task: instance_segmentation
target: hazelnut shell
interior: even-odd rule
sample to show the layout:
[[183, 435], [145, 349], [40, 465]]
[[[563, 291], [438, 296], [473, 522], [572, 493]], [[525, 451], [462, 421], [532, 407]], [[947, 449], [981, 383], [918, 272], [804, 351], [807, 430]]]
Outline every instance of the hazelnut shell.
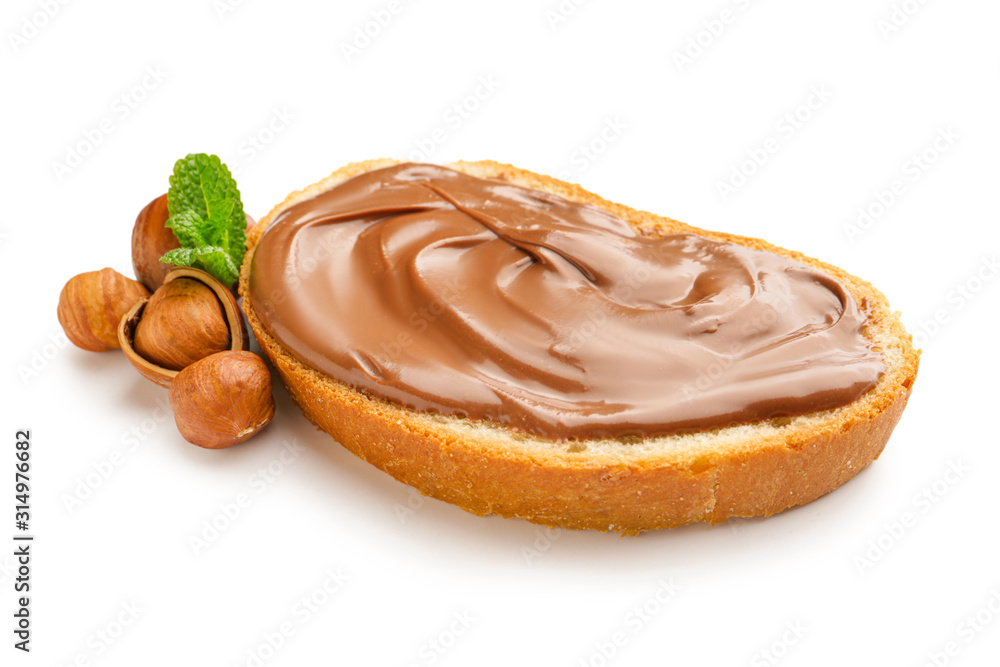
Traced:
[[[203, 283], [213, 290], [222, 308], [230, 333], [230, 351], [249, 350], [249, 340], [243, 319], [232, 292], [207, 272], [189, 267], [179, 267], [170, 271], [164, 279], [164, 284], [180, 278], [191, 278]], [[135, 331], [149, 297], [145, 297], [138, 300], [121, 319], [118, 328], [118, 339], [125, 356], [142, 376], [161, 386], [169, 388], [178, 371], [162, 367], [144, 358], [135, 350], [134, 343]]]
[[154, 364], [179, 371], [192, 363], [213, 353], [229, 349], [229, 325], [215, 292], [202, 282], [188, 278], [177, 278], [163, 285], [148, 299], [134, 333], [133, 348], [144, 358]]

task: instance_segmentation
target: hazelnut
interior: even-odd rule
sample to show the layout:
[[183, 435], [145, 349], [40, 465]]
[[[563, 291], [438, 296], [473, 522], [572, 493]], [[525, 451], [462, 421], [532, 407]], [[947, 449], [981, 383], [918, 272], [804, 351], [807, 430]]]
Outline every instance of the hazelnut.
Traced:
[[162, 255], [169, 251], [181, 247], [178, 240], [171, 229], [167, 228], [165, 224], [169, 217], [167, 195], [164, 194], [153, 200], [142, 209], [136, 219], [132, 236], [132, 260], [136, 277], [151, 290], [155, 290], [162, 285], [165, 277], [174, 265], [160, 262]]
[[270, 372], [262, 359], [253, 353], [245, 351], [228, 351], [217, 353], [193, 363], [178, 373], [170, 387], [169, 398], [178, 430], [187, 441], [204, 448], [217, 449], [225, 448], [247, 440], [266, 426], [271, 420], [275, 411]]
[[180, 370], [198, 360], [229, 348], [230, 342], [229, 329], [219, 301], [211, 289], [203, 283], [190, 278], [179, 278], [163, 285], [156, 290], [146, 305], [141, 319], [136, 328], [134, 339], [135, 350], [147, 360], [169, 369]]
[[[136, 219], [131, 237], [133, 269], [138, 280], [153, 292], [162, 285], [167, 274], [175, 267], [171, 264], [159, 260], [166, 252], [181, 247], [172, 229], [165, 226], [169, 218], [168, 195], [164, 194], [153, 200], [142, 209]], [[254, 226], [255, 221], [247, 214], [247, 232]]]
[[149, 295], [149, 291], [140, 283], [126, 277], [110, 268], [105, 268], [101, 270], [79, 274], [68, 281], [61, 292], [57, 311], [58, 319], [70, 341], [80, 348], [96, 352], [114, 350], [120, 347], [117, 331], [119, 323], [123, 316], [136, 301]]
[[[243, 319], [232, 292], [208, 273], [191, 267], [179, 267], [172, 270], [164, 280], [163, 295], [172, 292], [165, 289], [174, 282], [190, 280], [208, 288], [215, 298], [215, 306], [221, 306], [227, 342], [222, 349], [245, 350], [249, 348], [249, 340]], [[118, 327], [118, 339], [127, 359], [142, 376], [161, 386], [169, 388], [178, 370], [148, 359], [138, 352], [137, 331], [145, 319], [151, 299], [140, 298], [122, 318]], [[183, 313], [187, 306], [172, 306], [163, 311], [163, 321], [158, 317], [150, 320], [145, 344], [158, 350], [175, 346], [178, 339], [186, 339], [188, 343], [195, 342], [184, 351], [188, 358], [211, 354], [200, 333], [195, 334], [182, 320], [187, 319]], [[199, 296], [195, 310], [212, 312], [210, 300]], [[213, 317], [194, 314], [200, 332], [206, 320]], [[188, 365], [184, 360], [178, 361], [175, 356], [173, 366]], [[191, 354], [191, 348], [197, 348], [196, 354]]]

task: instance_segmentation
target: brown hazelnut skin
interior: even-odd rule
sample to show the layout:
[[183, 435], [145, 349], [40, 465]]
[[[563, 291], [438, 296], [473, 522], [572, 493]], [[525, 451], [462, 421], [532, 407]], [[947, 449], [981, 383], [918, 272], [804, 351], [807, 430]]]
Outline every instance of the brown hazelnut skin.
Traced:
[[58, 319], [68, 339], [75, 345], [85, 350], [99, 352], [120, 349], [117, 331], [120, 320], [136, 301], [149, 295], [149, 291], [140, 283], [130, 279], [110, 268], [105, 268], [99, 271], [82, 273], [70, 279], [61, 291], [57, 312]]
[[[165, 277], [175, 265], [159, 261], [166, 252], [180, 247], [179, 242], [172, 230], [164, 226], [169, 218], [168, 195], [164, 194], [154, 199], [141, 210], [135, 221], [131, 240], [133, 268], [136, 276], [149, 290], [154, 291], [162, 285]], [[255, 221], [247, 214], [247, 231], [254, 226]]]
[[132, 236], [132, 253], [133, 267], [136, 277], [152, 291], [161, 286], [165, 277], [174, 265], [160, 262], [160, 257], [170, 250], [181, 247], [178, 240], [171, 229], [167, 228], [165, 224], [169, 217], [167, 195], [164, 194], [153, 200], [142, 209], [136, 219]]
[[134, 342], [135, 351], [147, 360], [168, 369], [179, 370], [209, 355], [229, 349], [230, 345], [230, 332], [221, 306], [216, 296], [209, 287], [199, 281], [188, 278], [179, 278], [159, 287], [148, 301], [135, 331]]
[[169, 393], [169, 400], [179, 432], [188, 442], [204, 448], [221, 449], [243, 442], [264, 428], [273, 418], [275, 411], [270, 372], [262, 359], [253, 353], [244, 351], [227, 351], [212, 355], [194, 363], [179, 372], [172, 382]]

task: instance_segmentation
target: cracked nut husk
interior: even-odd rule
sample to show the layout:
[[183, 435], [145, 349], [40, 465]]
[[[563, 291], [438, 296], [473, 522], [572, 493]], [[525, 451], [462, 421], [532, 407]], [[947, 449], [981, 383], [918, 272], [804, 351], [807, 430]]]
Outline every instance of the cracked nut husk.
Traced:
[[180, 278], [164, 284], [155, 291], [147, 303], [142, 316], [136, 328], [134, 339], [135, 350], [147, 360], [166, 368], [178, 371], [200, 359], [229, 348], [230, 341], [229, 328], [220, 303], [214, 292], [202, 282], [189, 278]]
[[[176, 306], [150, 308], [157, 297], [139, 299], [121, 319], [118, 328], [118, 339], [127, 359], [140, 374], [155, 383], [168, 388], [180, 369], [202, 357], [226, 349], [235, 351], [249, 349], [249, 340], [244, 322], [232, 292], [206, 272], [189, 267], [177, 267], [169, 273], [157, 293], [189, 295], [193, 292], [202, 296], [189, 303], [187, 298], [179, 299]], [[225, 329], [220, 331], [214, 311], [220, 308]], [[214, 300], [206, 297], [201, 286], [214, 295]], [[173, 282], [182, 282], [182, 289], [171, 288]], [[193, 313], [185, 314], [193, 303]], [[151, 317], [149, 322], [144, 324], [147, 314]], [[199, 287], [192, 287], [191, 282], [198, 283]]]

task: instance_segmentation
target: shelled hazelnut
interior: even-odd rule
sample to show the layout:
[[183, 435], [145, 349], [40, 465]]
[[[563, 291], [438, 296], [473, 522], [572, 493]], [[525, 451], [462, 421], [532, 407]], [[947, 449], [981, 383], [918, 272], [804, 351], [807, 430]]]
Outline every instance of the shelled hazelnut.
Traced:
[[211, 289], [202, 282], [189, 278], [180, 278], [164, 284], [156, 290], [150, 298], [135, 331], [134, 344], [136, 351], [147, 360], [166, 368], [178, 371], [204, 357], [228, 349], [230, 342], [229, 327], [218, 299]]
[[57, 311], [58, 319], [68, 339], [77, 346], [85, 350], [98, 352], [114, 350], [120, 347], [117, 329], [122, 317], [136, 301], [149, 296], [149, 291], [140, 283], [126, 277], [110, 268], [83, 273], [70, 279], [61, 291]]
[[204, 271], [188, 267], [180, 267], [171, 271], [151, 298], [138, 300], [121, 320], [118, 330], [120, 344], [130, 362], [143, 376], [164, 387], [169, 387], [179, 371], [198, 360], [224, 350], [247, 350], [248, 338], [243, 320], [231, 291]]
[[[75, 276], [63, 288], [58, 303], [58, 318], [70, 341], [88, 351], [121, 349], [134, 368], [146, 379], [168, 389], [178, 428], [186, 440], [205, 448], [221, 449], [247, 440], [269, 423], [275, 412], [270, 371], [262, 358], [247, 351], [249, 340], [234, 286], [229, 288], [204, 270], [161, 262], [167, 252], [182, 247], [173, 229], [167, 226], [170, 215], [166, 193], [149, 202], [135, 219], [131, 240], [133, 267], [138, 280], [132, 280], [108, 268]], [[221, 250], [238, 267], [245, 251], [239, 232], [244, 215], [233, 176], [217, 156], [192, 153], [175, 163], [170, 192], [177, 197], [177, 224], [185, 241], [192, 241], [194, 247], [170, 256], [177, 261], [204, 261], [217, 266], [198, 253], [199, 249]], [[231, 265], [220, 273], [231, 283], [233, 270]], [[241, 211], [230, 220], [219, 211]], [[246, 214], [247, 231], [256, 223]], [[205, 182], [222, 184], [219, 188], [205, 187]]]
[[160, 262], [160, 258], [167, 252], [180, 247], [180, 243], [171, 229], [164, 226], [169, 217], [167, 195], [163, 194], [153, 200], [142, 209], [136, 218], [131, 239], [133, 267], [137, 279], [151, 290], [155, 290], [163, 284], [163, 280], [174, 265]]
[[262, 359], [253, 353], [242, 351], [228, 351], [214, 354], [188, 366], [178, 373], [170, 388], [169, 400], [180, 435], [193, 444], [210, 449], [225, 448], [247, 440], [266, 426], [271, 420], [275, 412], [270, 372]]

